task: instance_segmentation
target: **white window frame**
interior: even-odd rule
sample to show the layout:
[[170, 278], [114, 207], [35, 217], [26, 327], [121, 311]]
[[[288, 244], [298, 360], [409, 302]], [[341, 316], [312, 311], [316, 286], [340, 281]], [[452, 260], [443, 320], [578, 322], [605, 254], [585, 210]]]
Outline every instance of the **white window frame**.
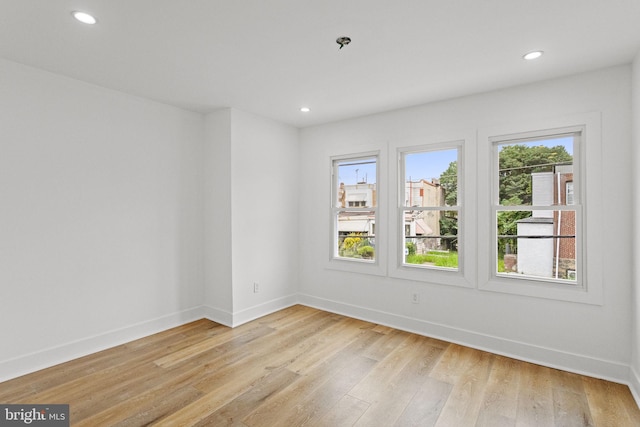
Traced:
[[[492, 250], [492, 258], [497, 263], [498, 256], [497, 251], [497, 216], [498, 212], [517, 211], [542, 211], [575, 212], [575, 239], [577, 271], [581, 271], [583, 262], [582, 251], [583, 230], [582, 225], [582, 205], [580, 201], [580, 184], [582, 171], [580, 166], [581, 152], [581, 141], [584, 130], [583, 126], [573, 127], [532, 132], [528, 132], [524, 134], [506, 135], [491, 138], [493, 152], [492, 159], [493, 180], [492, 185], [492, 222], [492, 235], [494, 239]], [[538, 206], [532, 205], [505, 206], [500, 204], [499, 191], [499, 154], [501, 146], [531, 141], [552, 139], [573, 136], [573, 144], [572, 148], [574, 161], [572, 169], [574, 180], [578, 189], [573, 205], [556, 205], [552, 204]], [[502, 273], [494, 271], [493, 274], [497, 277], [518, 280], [528, 280], [555, 284], [559, 285], [583, 287], [583, 278], [580, 273], [576, 282], [559, 279], [534, 276], [522, 276], [509, 273]], [[563, 196], [559, 193], [557, 197]]]
[[[379, 150], [332, 156], [330, 158], [330, 226], [329, 249], [329, 261], [326, 268], [344, 271], [386, 276], [386, 248], [385, 223], [386, 219], [385, 210], [386, 205], [384, 201], [385, 185], [380, 179], [383, 175], [384, 161]], [[337, 173], [337, 162], [356, 161], [370, 158], [376, 158], [376, 207], [336, 207], [337, 191], [339, 185]], [[368, 260], [338, 256], [337, 251], [338, 227], [337, 213], [344, 210], [354, 212], [375, 211], [375, 256], [373, 260]]]
[[[600, 160], [602, 147], [601, 140], [601, 120], [598, 112], [565, 117], [531, 120], [526, 123], [482, 129], [478, 132], [478, 163], [487, 166], [478, 176], [479, 193], [483, 195], [478, 202], [478, 232], [478, 264], [479, 286], [481, 290], [592, 304], [602, 304], [602, 284], [603, 272], [601, 243], [602, 239], [602, 185]], [[570, 206], [553, 206], [551, 210], [576, 210], [576, 250], [578, 283], [573, 284], [553, 279], [501, 274], [497, 272], [497, 234], [496, 213], [498, 209], [498, 162], [497, 143], [531, 137], [552, 136], [580, 131], [580, 140], [574, 144], [574, 204]], [[549, 210], [549, 206], [519, 206], [515, 210], [544, 209]]]
[[[389, 269], [391, 277], [429, 283], [470, 288], [474, 286], [474, 278], [476, 274], [476, 260], [471, 256], [475, 251], [476, 244], [475, 221], [475, 210], [476, 192], [473, 187], [475, 172], [475, 145], [469, 141], [475, 141], [475, 135], [470, 132], [462, 135], [458, 133], [449, 135], [431, 136], [391, 142], [389, 148], [390, 152], [389, 157], [395, 159], [390, 168], [390, 175], [395, 182], [391, 191], [390, 199], [394, 201], [394, 213], [391, 217], [390, 232], [390, 239], [396, 243], [390, 246], [389, 260], [393, 260]], [[411, 153], [446, 150], [457, 149], [458, 155], [458, 199], [456, 209], [448, 207], [426, 209], [430, 210], [458, 210], [458, 270], [445, 268], [419, 266], [404, 263], [405, 243], [404, 210], [404, 189], [405, 183], [404, 156]]]

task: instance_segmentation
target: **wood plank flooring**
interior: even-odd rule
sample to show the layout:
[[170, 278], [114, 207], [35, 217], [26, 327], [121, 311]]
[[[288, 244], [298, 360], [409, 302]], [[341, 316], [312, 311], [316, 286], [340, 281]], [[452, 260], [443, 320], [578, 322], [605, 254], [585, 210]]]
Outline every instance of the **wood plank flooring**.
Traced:
[[627, 386], [543, 367], [303, 306], [294, 306], [233, 329], [205, 320], [201, 320], [0, 384], [0, 403], [70, 403], [72, 426], [296, 426], [489, 426], [493, 427], [510, 426], [640, 426], [640, 412]]

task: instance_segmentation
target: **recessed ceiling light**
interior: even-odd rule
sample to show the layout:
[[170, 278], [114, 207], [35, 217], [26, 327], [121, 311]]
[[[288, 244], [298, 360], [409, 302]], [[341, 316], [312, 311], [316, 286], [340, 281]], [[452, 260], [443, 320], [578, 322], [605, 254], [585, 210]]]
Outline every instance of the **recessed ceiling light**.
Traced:
[[302, 107], [301, 106], [300, 111], [304, 113], [310, 112], [310, 108], [308, 107]]
[[523, 55], [523, 59], [528, 60], [533, 60], [538, 58], [542, 56], [544, 52], [542, 51], [533, 51]]
[[87, 24], [92, 25], [97, 23], [97, 19], [93, 16], [87, 13], [78, 11], [74, 11], [73, 13], [72, 11], [72, 16], [77, 20], [83, 23]]

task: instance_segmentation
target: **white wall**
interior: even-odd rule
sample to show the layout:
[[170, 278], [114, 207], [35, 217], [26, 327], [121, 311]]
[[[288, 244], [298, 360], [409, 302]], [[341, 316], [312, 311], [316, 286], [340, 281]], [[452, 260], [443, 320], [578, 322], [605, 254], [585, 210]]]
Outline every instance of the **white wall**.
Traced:
[[631, 197], [633, 201], [633, 256], [633, 289], [632, 308], [633, 312], [632, 325], [633, 325], [631, 342], [632, 346], [631, 377], [631, 388], [634, 393], [636, 400], [640, 405], [640, 224], [637, 222], [640, 217], [640, 170], [638, 166], [640, 163], [640, 51], [633, 64], [632, 87], [633, 102], [632, 107], [633, 126], [632, 161], [633, 164], [632, 189]]
[[[298, 250], [297, 244], [298, 222], [298, 185], [305, 168], [300, 168], [297, 161], [299, 149], [297, 129], [258, 116], [232, 109], [232, 213], [233, 294], [234, 324], [238, 324], [290, 305], [296, 302]], [[259, 293], [253, 293], [253, 282], [259, 283]]]
[[[297, 288], [298, 131], [294, 128], [233, 109], [220, 110], [204, 116], [84, 83], [7, 61], [0, 61], [0, 297], [0, 321], [3, 344], [0, 348], [0, 381], [205, 316], [229, 325], [236, 325], [295, 303]], [[253, 293], [253, 282], [259, 283], [259, 293]]]
[[[234, 109], [225, 109], [207, 115], [206, 196], [206, 223], [207, 246], [205, 258], [207, 262], [207, 279], [205, 285], [209, 317], [228, 325], [236, 325], [296, 303], [298, 252], [297, 248], [298, 216], [297, 208], [299, 172], [298, 163], [298, 129]], [[257, 281], [259, 290], [255, 294], [254, 285]]]
[[[630, 181], [631, 177], [630, 66], [621, 66], [590, 73], [524, 86], [309, 128], [302, 129], [300, 162], [305, 172], [305, 190], [300, 200], [300, 298], [303, 303], [482, 348], [549, 365], [627, 382], [630, 361], [631, 307], [631, 236], [624, 231], [631, 227]], [[531, 118], [540, 119], [592, 112], [601, 112], [603, 151], [600, 164], [605, 182], [601, 202], [607, 222], [587, 231], [592, 235], [603, 233], [605, 274], [603, 305], [593, 305], [498, 293], [391, 278], [387, 275], [380, 276], [343, 272], [327, 268], [328, 226], [329, 156], [381, 149], [383, 154], [389, 141], [424, 138], [432, 140], [440, 135], [474, 135], [477, 129], [519, 123]], [[411, 304], [411, 293], [421, 293], [421, 304]], [[309, 224], [318, 224], [313, 233], [309, 232]], [[472, 256], [477, 256], [477, 248], [471, 247]]]
[[0, 342], [0, 379], [42, 367], [200, 317], [197, 307], [201, 305], [203, 294], [202, 283], [202, 162], [203, 120], [201, 115], [79, 82], [0, 59]]
[[205, 297], [204, 303], [208, 307], [209, 317], [227, 325], [232, 324], [233, 310], [232, 275], [232, 215], [231, 203], [232, 199], [231, 158], [231, 109], [224, 109], [209, 114], [205, 117], [204, 194], [205, 209], [204, 214], [204, 234], [205, 238], [204, 259], [205, 283], [204, 281]]

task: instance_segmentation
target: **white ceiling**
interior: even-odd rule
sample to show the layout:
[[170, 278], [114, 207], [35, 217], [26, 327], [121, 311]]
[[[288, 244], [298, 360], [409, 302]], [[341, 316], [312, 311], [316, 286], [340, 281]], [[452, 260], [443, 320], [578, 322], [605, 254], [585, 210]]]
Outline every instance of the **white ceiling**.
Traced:
[[[234, 107], [299, 127], [327, 122], [556, 77], [629, 62], [640, 49], [640, 0], [225, 0], [0, 0], [0, 57], [96, 84], [204, 113], [223, 107]], [[93, 13], [100, 22], [93, 27], [78, 23], [71, 16], [72, 9]], [[520, 57], [526, 52], [539, 49], [546, 51], [541, 59], [529, 63]], [[340, 51], [335, 41], [338, 36], [350, 36], [353, 42]], [[310, 114], [298, 111], [302, 105], [312, 108]]]

